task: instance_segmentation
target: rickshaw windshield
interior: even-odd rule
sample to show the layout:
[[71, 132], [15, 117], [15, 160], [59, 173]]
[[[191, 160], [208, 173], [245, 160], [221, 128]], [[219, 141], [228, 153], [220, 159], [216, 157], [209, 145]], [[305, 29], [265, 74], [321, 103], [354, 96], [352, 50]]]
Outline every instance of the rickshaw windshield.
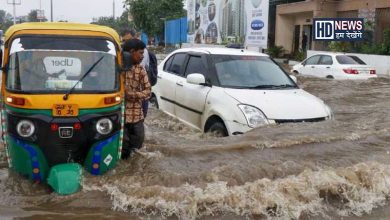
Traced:
[[[6, 85], [8, 90], [29, 93], [64, 93], [76, 85], [73, 93], [99, 93], [112, 92], [118, 90], [119, 78], [116, 66], [116, 55], [114, 43], [103, 39], [51, 38], [24, 37], [15, 39], [12, 43], [8, 68]], [[78, 82], [89, 70], [91, 70], [85, 78]]]

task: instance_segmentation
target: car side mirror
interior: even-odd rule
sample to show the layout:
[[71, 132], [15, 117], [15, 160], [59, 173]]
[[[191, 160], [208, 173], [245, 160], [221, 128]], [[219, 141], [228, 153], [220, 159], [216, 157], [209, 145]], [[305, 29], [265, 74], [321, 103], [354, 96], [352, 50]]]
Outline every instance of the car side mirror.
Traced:
[[289, 75], [290, 78], [296, 83], [297, 83], [297, 79], [296, 76], [292, 75]]
[[305, 66], [306, 64], [306, 62], [304, 62], [303, 61], [302, 66]]
[[122, 71], [126, 71], [130, 70], [132, 66], [131, 55], [129, 52], [123, 51], [122, 54]]
[[198, 73], [191, 73], [193, 74], [189, 74], [186, 79], [187, 83], [198, 85], [204, 85], [205, 83], [205, 78], [202, 74]]

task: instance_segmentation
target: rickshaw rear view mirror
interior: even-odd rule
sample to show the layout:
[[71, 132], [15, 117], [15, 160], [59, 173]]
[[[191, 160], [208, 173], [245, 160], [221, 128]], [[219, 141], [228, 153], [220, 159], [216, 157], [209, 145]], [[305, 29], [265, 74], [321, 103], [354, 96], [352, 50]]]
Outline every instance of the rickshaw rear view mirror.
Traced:
[[129, 52], [123, 51], [122, 56], [123, 61], [122, 59], [123, 66], [122, 67], [122, 71], [126, 71], [130, 70], [131, 66], [132, 68], [131, 54]]

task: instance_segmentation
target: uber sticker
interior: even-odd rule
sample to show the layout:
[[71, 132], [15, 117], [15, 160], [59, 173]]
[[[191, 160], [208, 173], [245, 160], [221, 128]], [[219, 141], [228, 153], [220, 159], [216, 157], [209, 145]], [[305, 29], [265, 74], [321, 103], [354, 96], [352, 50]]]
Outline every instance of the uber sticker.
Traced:
[[104, 158], [104, 162], [108, 167], [111, 162], [113, 158], [109, 153], [105, 159]]

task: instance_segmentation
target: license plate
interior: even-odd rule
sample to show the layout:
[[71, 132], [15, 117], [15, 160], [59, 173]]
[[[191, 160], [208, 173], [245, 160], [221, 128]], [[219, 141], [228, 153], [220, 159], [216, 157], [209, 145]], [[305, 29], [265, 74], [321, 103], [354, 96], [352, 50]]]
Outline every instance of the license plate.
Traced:
[[77, 116], [78, 114], [78, 105], [72, 104], [57, 104], [53, 106], [53, 116], [62, 117], [70, 117]]

